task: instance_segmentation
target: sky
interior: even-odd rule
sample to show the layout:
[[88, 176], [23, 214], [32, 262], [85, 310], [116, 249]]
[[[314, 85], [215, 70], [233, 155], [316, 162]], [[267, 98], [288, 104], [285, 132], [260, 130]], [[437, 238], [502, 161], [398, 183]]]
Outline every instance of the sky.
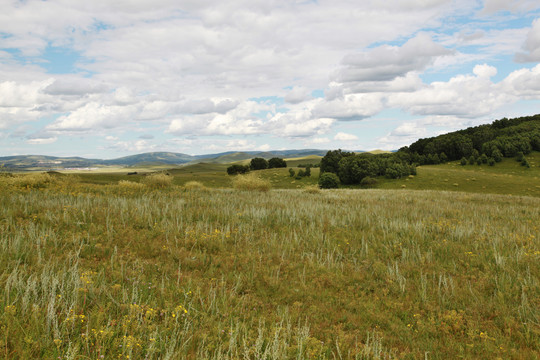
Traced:
[[497, 120], [540, 113], [540, 2], [536, 0], [391, 0], [387, 1], [367, 0], [84, 0], [0, 0], [0, 156], [36, 154], [58, 156], [78, 156], [106, 159], [146, 152], [162, 151], [201, 154], [229, 151], [299, 149], [394, 150], [420, 139]]

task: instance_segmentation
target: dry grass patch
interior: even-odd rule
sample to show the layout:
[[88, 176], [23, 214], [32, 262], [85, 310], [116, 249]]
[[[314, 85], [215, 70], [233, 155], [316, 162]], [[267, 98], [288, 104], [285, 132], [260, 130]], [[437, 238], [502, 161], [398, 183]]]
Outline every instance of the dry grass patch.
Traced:
[[156, 174], [152, 174], [145, 177], [142, 181], [142, 183], [148, 186], [148, 187], [161, 189], [166, 188], [171, 186], [172, 184], [173, 177], [162, 173], [158, 173]]
[[240, 175], [236, 176], [233, 180], [233, 186], [235, 189], [252, 191], [258, 191], [265, 192], [271, 190], [271, 185], [270, 181], [260, 178], [256, 175], [252, 173], [245, 175]]
[[312, 194], [317, 194], [321, 193], [321, 190], [318, 185], [312, 185], [304, 187], [304, 192]]
[[184, 188], [187, 190], [203, 190], [207, 189], [201, 182], [197, 181], [189, 181], [184, 184]]

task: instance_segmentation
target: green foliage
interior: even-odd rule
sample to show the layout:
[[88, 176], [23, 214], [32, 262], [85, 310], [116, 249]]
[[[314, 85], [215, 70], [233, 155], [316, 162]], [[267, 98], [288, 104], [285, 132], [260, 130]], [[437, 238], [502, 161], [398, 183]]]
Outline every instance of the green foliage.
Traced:
[[470, 165], [474, 165], [475, 161], [476, 163], [476, 159], [475, 157], [471, 155], [469, 158], [468, 163]]
[[369, 187], [373, 186], [377, 184], [377, 180], [374, 178], [367, 176], [363, 178], [360, 183], [363, 187]]
[[492, 153], [492, 156], [496, 163], [497, 162], [501, 162], [503, 158], [503, 154], [502, 153], [499, 149], [495, 149]]
[[229, 166], [227, 169], [227, 174], [230, 175], [244, 174], [249, 172], [250, 170], [250, 166], [246, 165], [243, 165], [236, 164]]
[[339, 179], [337, 175], [333, 173], [322, 173], [319, 178], [318, 184], [321, 189], [334, 189], [339, 187]]
[[[503, 119], [495, 121], [491, 124], [477, 126], [431, 138], [421, 139], [406, 147], [399, 150], [408, 154], [420, 165], [434, 163], [429, 156], [443, 153], [451, 160], [457, 160], [474, 156], [475, 161], [481, 153], [494, 158], [497, 163], [499, 155], [493, 153], [499, 150], [500, 156], [513, 157], [520, 151], [526, 154], [533, 150], [540, 149], [540, 115], [513, 119]], [[441, 158], [441, 162], [446, 162]]]
[[413, 174], [415, 166], [408, 164], [407, 160], [402, 160], [398, 154], [356, 154], [356, 155], [343, 158], [340, 162], [338, 175], [342, 184], [360, 184], [365, 177], [370, 177], [385, 176], [388, 178], [397, 179], [408, 175]]
[[479, 158], [482, 164], [487, 164], [488, 160], [488, 158], [486, 154], [482, 154]]
[[287, 167], [286, 161], [284, 159], [275, 157], [273, 158], [271, 158], [268, 162], [268, 168], [283, 168]]
[[251, 170], [260, 170], [267, 169], [268, 167], [268, 162], [266, 159], [262, 158], [253, 158], [251, 161], [249, 166]]
[[494, 166], [496, 162], [494, 158], [492, 157], [490, 157], [487, 162], [489, 166]]
[[295, 176], [295, 172], [293, 168], [289, 168], [289, 175], [290, 177], [294, 177]]
[[304, 173], [304, 177], [310, 177], [311, 175], [311, 166], [307, 166], [305, 169]]
[[345, 152], [340, 149], [337, 150], [328, 151], [326, 155], [321, 159], [320, 170], [321, 173], [331, 172], [337, 174], [339, 171], [339, 164], [342, 159], [348, 157], [355, 155], [353, 152]]
[[464, 157], [462, 157], [460, 163], [462, 166], [468, 165], [467, 164], [467, 159]]

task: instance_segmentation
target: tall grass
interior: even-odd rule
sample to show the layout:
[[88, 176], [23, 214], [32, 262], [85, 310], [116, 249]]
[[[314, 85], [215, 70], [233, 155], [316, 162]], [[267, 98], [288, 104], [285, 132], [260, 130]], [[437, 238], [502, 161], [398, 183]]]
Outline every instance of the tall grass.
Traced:
[[258, 191], [265, 192], [271, 189], [271, 182], [265, 179], [262, 179], [253, 173], [250, 173], [245, 175], [238, 175], [233, 178], [232, 182], [235, 189], [252, 191]]
[[59, 183], [43, 188], [12, 187], [0, 182], [0, 356], [10, 359], [48, 358], [215, 359], [393, 359], [507, 358], [536, 359], [540, 345], [540, 224], [540, 200], [535, 198], [438, 192], [363, 190], [328, 190], [313, 196], [301, 190], [274, 190], [263, 193], [234, 190], [187, 191], [171, 186], [164, 190], [78, 184], [68, 186]]

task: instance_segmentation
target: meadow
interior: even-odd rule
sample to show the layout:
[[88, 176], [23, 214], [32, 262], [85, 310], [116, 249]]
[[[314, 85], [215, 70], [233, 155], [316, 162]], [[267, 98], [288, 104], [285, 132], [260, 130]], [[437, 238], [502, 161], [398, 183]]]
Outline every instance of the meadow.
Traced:
[[[221, 189], [212, 171], [202, 165], [212, 183], [188, 184], [189, 170], [173, 170], [174, 180], [168, 183], [150, 182], [141, 177], [113, 177], [108, 183], [97, 175], [52, 175], [0, 176], [0, 356], [6, 359], [271, 359], [537, 359], [540, 353], [540, 199], [533, 196], [513, 196], [447, 191], [415, 191], [399, 186], [399, 190], [375, 189], [303, 190], [315, 177], [295, 181], [269, 169], [262, 173], [274, 189], [260, 192], [230, 188], [230, 179]], [[281, 180], [294, 189], [278, 189]], [[421, 171], [408, 185], [423, 179]]]

